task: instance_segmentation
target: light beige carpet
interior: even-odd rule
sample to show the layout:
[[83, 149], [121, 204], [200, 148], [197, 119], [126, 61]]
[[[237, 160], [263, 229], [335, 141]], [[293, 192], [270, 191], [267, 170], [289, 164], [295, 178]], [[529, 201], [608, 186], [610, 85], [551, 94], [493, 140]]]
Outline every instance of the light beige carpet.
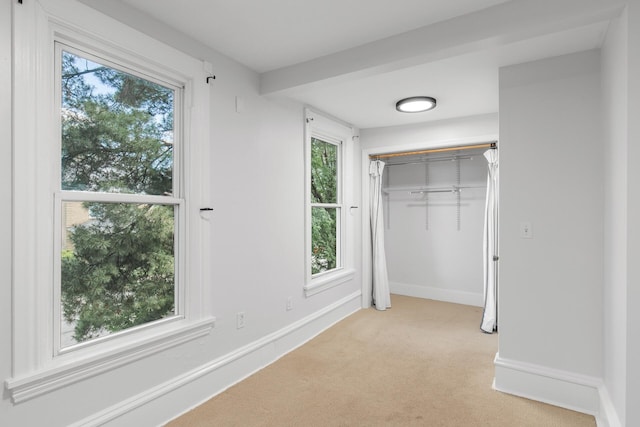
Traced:
[[498, 336], [484, 334], [479, 330], [482, 308], [393, 295], [392, 301], [393, 308], [384, 312], [361, 310], [259, 372], [170, 423], [169, 427], [192, 426], [502, 426], [508, 427], [531, 426], [596, 426], [594, 417], [494, 391], [491, 386], [494, 373], [493, 359], [497, 350]]

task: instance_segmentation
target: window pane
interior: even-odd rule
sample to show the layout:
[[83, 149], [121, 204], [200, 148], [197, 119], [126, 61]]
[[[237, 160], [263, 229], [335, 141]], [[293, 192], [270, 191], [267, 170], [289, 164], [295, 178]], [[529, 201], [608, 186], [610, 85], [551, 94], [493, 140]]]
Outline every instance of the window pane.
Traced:
[[173, 315], [175, 306], [174, 206], [124, 203], [62, 202], [61, 294], [61, 348]]
[[62, 51], [61, 89], [62, 99], [61, 120], [62, 138], [61, 166], [62, 190], [96, 191], [161, 195], [173, 193], [174, 91], [158, 84], [120, 71], [68, 52]]
[[338, 146], [315, 138], [311, 138], [311, 197], [312, 203], [338, 203], [338, 178], [337, 174], [338, 166]]
[[312, 274], [318, 273], [331, 270], [337, 267], [337, 247], [336, 243], [337, 231], [337, 220], [338, 208], [312, 207], [312, 251], [311, 255], [312, 259]]

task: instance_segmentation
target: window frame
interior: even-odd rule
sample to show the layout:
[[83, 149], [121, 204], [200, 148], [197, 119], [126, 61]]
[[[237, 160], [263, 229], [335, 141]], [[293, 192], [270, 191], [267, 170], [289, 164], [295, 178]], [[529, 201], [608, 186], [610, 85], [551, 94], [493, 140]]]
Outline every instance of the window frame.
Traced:
[[[210, 253], [210, 220], [208, 212], [200, 209], [209, 206], [209, 88], [205, 81], [211, 66], [171, 48], [84, 5], [65, 2], [26, 2], [13, 9], [13, 74], [14, 80], [12, 153], [14, 178], [13, 187], [12, 291], [13, 333], [12, 376], [4, 382], [13, 403], [18, 403], [162, 351], [173, 346], [208, 335], [215, 324], [208, 286], [210, 275], [206, 261]], [[60, 213], [56, 214], [60, 177], [59, 154], [60, 117], [56, 94], [56, 42], [78, 47], [82, 51], [117, 60], [118, 64], [178, 85], [184, 94], [182, 105], [183, 141], [176, 173], [181, 175], [180, 192], [172, 203], [179, 204], [181, 240], [175, 256], [183, 259], [179, 273], [182, 314], [163, 321], [150, 323], [73, 347], [73, 351], [56, 351], [54, 337], [56, 261], [59, 250], [55, 245]], [[143, 196], [158, 201], [164, 196]], [[96, 193], [92, 197], [100, 198], [112, 196]], [[131, 195], [117, 195], [125, 200]]]
[[[305, 296], [311, 296], [351, 280], [355, 274], [353, 258], [353, 218], [351, 214], [353, 197], [353, 172], [351, 166], [353, 162], [353, 144], [354, 128], [312, 108], [305, 108], [305, 115], [305, 262], [305, 283], [304, 288]], [[337, 185], [337, 199], [335, 204], [316, 203], [312, 202], [311, 191], [311, 147], [313, 138], [338, 146]], [[312, 212], [314, 207], [329, 207], [337, 209], [336, 215], [337, 221], [336, 228], [336, 267], [330, 270], [312, 274]]]
[[[328, 135], [321, 135], [321, 133], [313, 130], [310, 139], [310, 148], [314, 139], [336, 147], [337, 158], [336, 177], [336, 199], [335, 203], [324, 203], [314, 202], [310, 199], [311, 218], [313, 218], [313, 208], [327, 208], [336, 210], [336, 266], [332, 269], [316, 273], [311, 273], [312, 278], [316, 278], [333, 272], [343, 268], [344, 264], [343, 247], [343, 226], [344, 220], [343, 216], [344, 210], [342, 181], [343, 182], [343, 151], [344, 141]], [[309, 164], [310, 173], [309, 186], [309, 192], [313, 172]], [[313, 237], [312, 236], [310, 242], [311, 247], [313, 243]], [[310, 156], [309, 162], [312, 160]], [[311, 153], [311, 148], [308, 149]]]
[[[58, 125], [56, 145], [56, 151], [60, 161], [61, 145], [62, 89], [61, 85], [62, 73], [62, 53], [66, 52], [95, 62], [163, 86], [172, 90], [174, 94], [173, 101], [174, 113], [172, 163], [172, 195], [149, 195], [137, 193], [127, 193], [72, 190], [62, 190], [61, 179], [61, 162], [57, 161], [56, 175], [58, 179], [54, 194], [54, 246], [56, 250], [54, 257], [53, 328], [53, 348], [55, 356], [113, 339], [117, 339], [120, 335], [132, 333], [139, 329], [153, 327], [155, 323], [176, 321], [184, 318], [184, 270], [185, 220], [182, 214], [185, 204], [182, 182], [182, 153], [184, 140], [182, 123], [184, 110], [183, 89], [179, 81], [170, 81], [165, 76], [150, 75], [148, 71], [138, 69], [135, 64], [121, 63], [119, 59], [108, 56], [105, 52], [95, 52], [88, 44], [72, 43], [54, 39], [54, 49], [55, 101], [57, 108]], [[162, 205], [174, 207], [174, 315], [149, 322], [96, 338], [90, 339], [62, 348], [61, 339], [62, 334], [61, 327], [62, 320], [61, 305], [61, 257], [58, 251], [61, 247], [63, 218], [62, 207], [64, 202], [91, 202]]]

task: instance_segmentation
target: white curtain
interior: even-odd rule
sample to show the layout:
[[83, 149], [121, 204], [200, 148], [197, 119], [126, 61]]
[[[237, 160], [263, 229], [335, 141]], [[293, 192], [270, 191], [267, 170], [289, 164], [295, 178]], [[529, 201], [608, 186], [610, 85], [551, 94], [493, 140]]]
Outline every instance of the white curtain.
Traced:
[[484, 310], [481, 325], [481, 330], [487, 333], [492, 333], [497, 330], [497, 260], [498, 252], [497, 248], [498, 240], [498, 158], [496, 149], [490, 149], [483, 153], [488, 162], [488, 170], [483, 247], [484, 275]]
[[384, 228], [382, 194], [382, 176], [385, 163], [379, 160], [370, 162], [370, 214], [372, 245], [372, 290], [373, 302], [377, 310], [385, 310], [391, 307], [391, 301], [388, 278], [384, 242]]

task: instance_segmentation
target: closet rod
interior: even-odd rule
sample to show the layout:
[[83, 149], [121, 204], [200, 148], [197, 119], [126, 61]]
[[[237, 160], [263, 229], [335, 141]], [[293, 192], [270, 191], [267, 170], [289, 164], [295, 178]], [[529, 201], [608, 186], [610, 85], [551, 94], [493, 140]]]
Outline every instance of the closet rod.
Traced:
[[386, 154], [370, 155], [370, 159], [376, 159], [391, 158], [405, 156], [426, 154], [435, 153], [455, 151], [472, 149], [491, 148], [496, 148], [496, 141], [488, 143], [462, 146], [449, 147], [432, 149], [416, 151], [391, 153]]
[[443, 157], [411, 161], [398, 162], [394, 161], [393, 163], [387, 163], [387, 167], [391, 166], [395, 166], [411, 164], [421, 164], [435, 162], [442, 162], [446, 161], [449, 162], [457, 160], [473, 160], [473, 156], [449, 156], [447, 157]]

